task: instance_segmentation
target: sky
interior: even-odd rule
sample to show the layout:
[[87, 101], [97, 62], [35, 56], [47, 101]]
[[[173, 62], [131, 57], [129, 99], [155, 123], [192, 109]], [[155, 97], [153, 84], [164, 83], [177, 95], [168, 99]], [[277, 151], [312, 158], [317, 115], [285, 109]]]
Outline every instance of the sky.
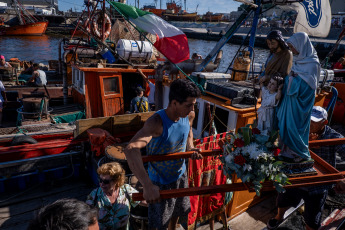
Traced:
[[[197, 8], [198, 14], [203, 14], [209, 11], [216, 13], [229, 13], [232, 11], [236, 11], [238, 6], [242, 3], [237, 2], [233, 0], [187, 0], [187, 12], [195, 12]], [[85, 0], [58, 0], [59, 4], [59, 10], [64, 11], [72, 8], [73, 10], [82, 11], [84, 8], [83, 4]], [[139, 0], [141, 9], [145, 5], [154, 4], [154, 0]], [[135, 6], [134, 5], [135, 0], [127, 0], [127, 4]], [[166, 0], [162, 0], [162, 9], [166, 9]], [[183, 3], [183, 10], [184, 8], [184, 0], [174, 0], [179, 4]], [[157, 2], [157, 8], [159, 8], [160, 2], [159, 0]]]

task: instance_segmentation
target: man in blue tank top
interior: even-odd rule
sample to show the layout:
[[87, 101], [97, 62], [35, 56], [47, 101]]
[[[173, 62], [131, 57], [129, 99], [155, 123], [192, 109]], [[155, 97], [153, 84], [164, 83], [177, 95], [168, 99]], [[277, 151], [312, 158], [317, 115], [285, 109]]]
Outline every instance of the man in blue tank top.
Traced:
[[202, 159], [199, 149], [194, 148], [193, 141], [192, 124], [195, 116], [194, 107], [196, 100], [200, 95], [200, 91], [194, 83], [186, 79], [179, 79], [172, 82], [169, 94], [169, 103], [168, 108], [158, 111], [146, 121], [143, 128], [134, 136], [125, 150], [128, 163], [132, 171], [143, 186], [143, 195], [145, 199], [149, 204], [149, 211], [148, 213], [150, 229], [176, 229], [176, 225], [180, 216], [187, 216], [190, 211], [190, 204], [189, 197], [167, 199], [161, 200], [159, 190], [165, 190], [183, 188], [188, 187], [186, 164], [184, 159], [173, 160], [169, 161], [151, 162], [149, 164], [147, 174], [142, 161], [140, 149], [146, 147], [147, 155], [162, 155], [174, 152], [195, 151], [191, 159]]

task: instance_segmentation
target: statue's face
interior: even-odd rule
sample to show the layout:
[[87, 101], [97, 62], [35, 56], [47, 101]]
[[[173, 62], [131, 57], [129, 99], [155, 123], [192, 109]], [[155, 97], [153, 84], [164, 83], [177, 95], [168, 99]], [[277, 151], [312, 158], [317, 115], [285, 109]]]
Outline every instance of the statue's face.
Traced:
[[280, 45], [278, 41], [274, 39], [271, 40], [267, 39], [267, 44], [271, 52], [274, 53], [278, 52], [280, 49]]

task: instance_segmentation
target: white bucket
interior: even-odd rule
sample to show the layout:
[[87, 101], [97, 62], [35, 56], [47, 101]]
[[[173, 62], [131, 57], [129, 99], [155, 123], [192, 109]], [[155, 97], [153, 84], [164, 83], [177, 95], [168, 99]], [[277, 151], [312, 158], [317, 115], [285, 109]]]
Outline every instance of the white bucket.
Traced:
[[127, 60], [136, 60], [140, 59], [147, 62], [151, 59], [153, 51], [153, 48], [151, 44], [147, 41], [138, 41], [132, 40], [120, 39], [117, 44], [116, 50], [118, 54], [122, 57]]

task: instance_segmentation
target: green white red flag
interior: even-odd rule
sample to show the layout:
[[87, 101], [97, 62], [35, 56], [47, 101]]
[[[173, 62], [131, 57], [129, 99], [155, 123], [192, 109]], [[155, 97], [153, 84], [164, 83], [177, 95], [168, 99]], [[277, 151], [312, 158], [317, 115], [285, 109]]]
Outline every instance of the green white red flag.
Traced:
[[155, 44], [154, 42], [154, 47], [160, 52], [169, 60], [174, 63], [178, 63], [188, 59], [190, 54], [189, 51], [188, 41], [186, 36], [181, 30], [170, 24], [161, 18], [150, 12], [140, 10], [138, 8], [121, 3], [112, 1], [110, 4], [114, 7], [129, 20], [139, 28], [143, 31], [156, 35], [157, 38]]

